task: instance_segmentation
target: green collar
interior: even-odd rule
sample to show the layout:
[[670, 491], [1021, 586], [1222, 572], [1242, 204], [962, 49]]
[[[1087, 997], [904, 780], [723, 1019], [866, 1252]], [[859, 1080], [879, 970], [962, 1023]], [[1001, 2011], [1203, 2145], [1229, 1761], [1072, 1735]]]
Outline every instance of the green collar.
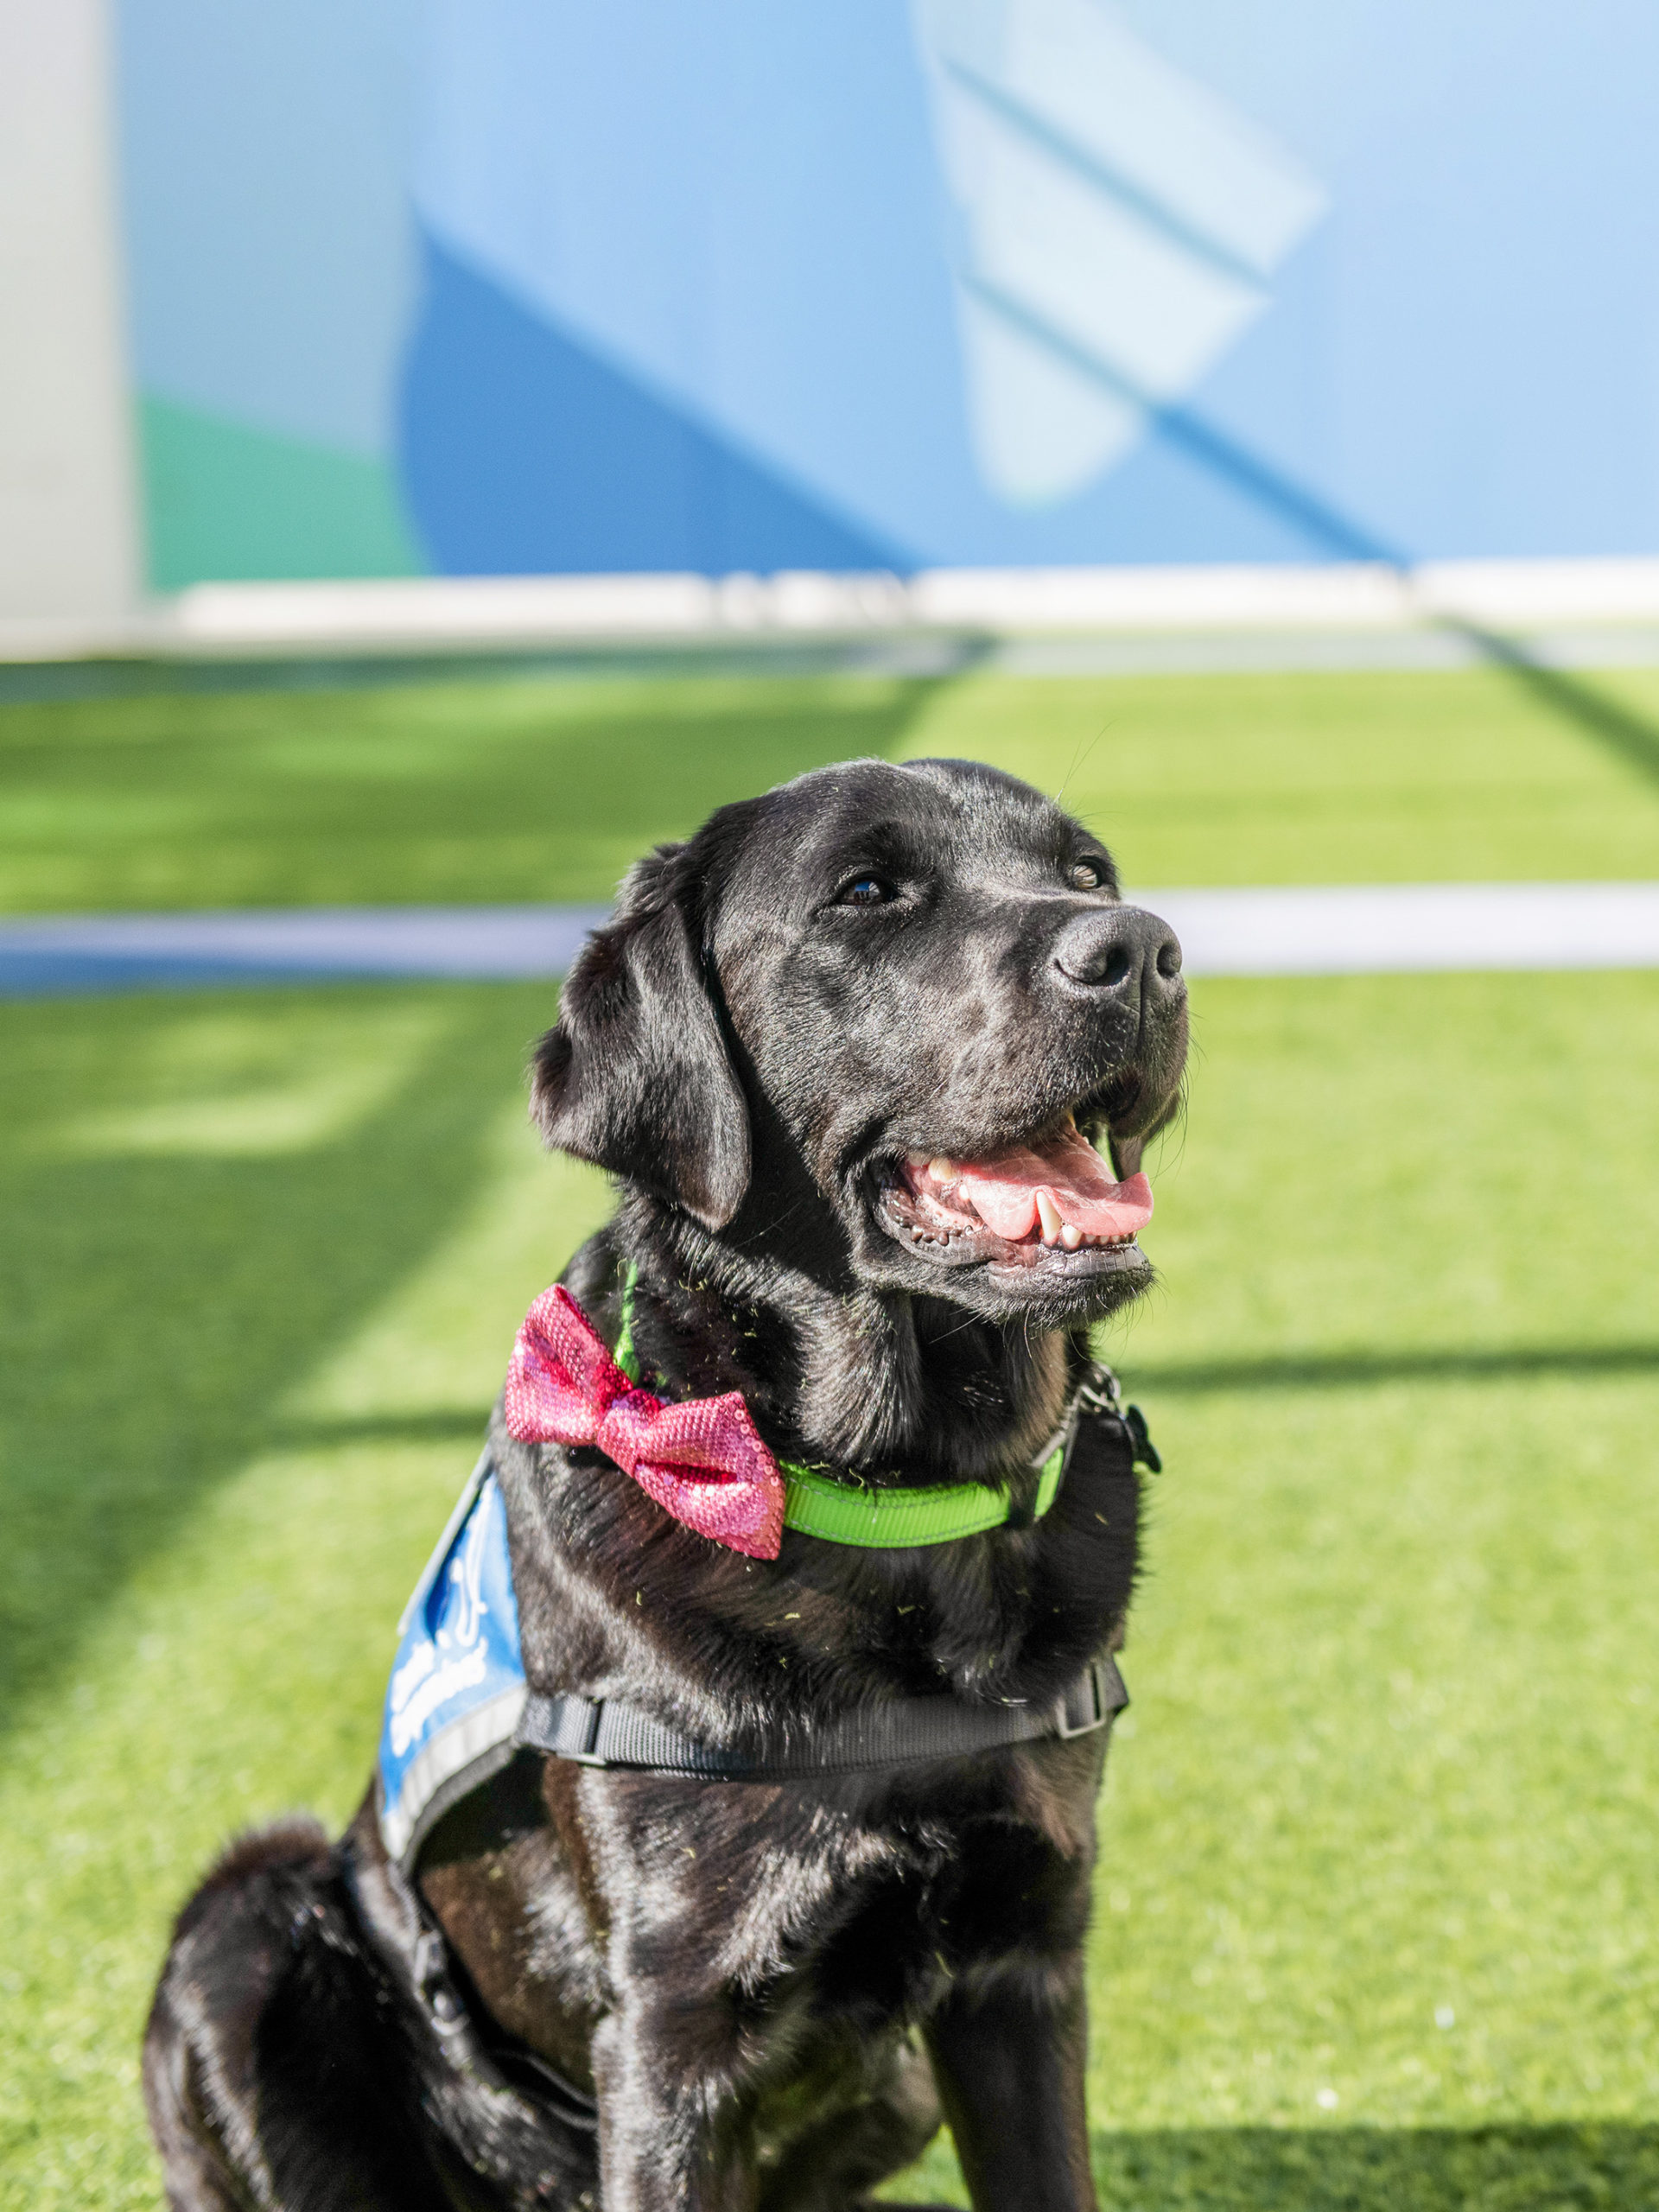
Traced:
[[[1007, 1490], [973, 1483], [880, 1491], [800, 1464], [780, 1459], [778, 1464], [785, 1481], [785, 1527], [830, 1541], [867, 1548], [905, 1548], [949, 1542], [1007, 1525], [1015, 1517], [1015, 1504]], [[1040, 1482], [1028, 1517], [1039, 1520], [1049, 1511], [1060, 1489], [1078, 1407], [1075, 1401], [1062, 1430], [1042, 1459]], [[623, 1294], [620, 1332], [613, 1354], [620, 1369], [638, 1386], [642, 1376], [632, 1341], [633, 1304], [639, 1269], [630, 1262]]]

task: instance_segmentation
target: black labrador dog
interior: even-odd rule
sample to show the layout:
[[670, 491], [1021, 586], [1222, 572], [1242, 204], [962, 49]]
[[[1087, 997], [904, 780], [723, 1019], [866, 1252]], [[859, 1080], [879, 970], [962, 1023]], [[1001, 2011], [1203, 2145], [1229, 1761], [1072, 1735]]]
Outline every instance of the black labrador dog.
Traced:
[[[905, 1700], [992, 1717], [1052, 1707], [1090, 1661], [1120, 1646], [1136, 1564], [1136, 1439], [1112, 1405], [1075, 1431], [1052, 1510], [1034, 1510], [1037, 1462], [1092, 1373], [1086, 1327], [1144, 1290], [1142, 1141], [1175, 1113], [1187, 1041], [1179, 945], [1163, 923], [1123, 903], [1101, 842], [1028, 786], [971, 762], [860, 762], [825, 770], [715, 814], [695, 836], [640, 861], [574, 967], [533, 1066], [533, 1109], [550, 1143], [611, 1171], [620, 1203], [563, 1280], [607, 1344], [630, 1323], [635, 1357], [668, 1402], [737, 1390], [771, 1451], [867, 1492], [974, 1484], [1007, 1501], [1001, 1524], [952, 1541], [871, 1549], [785, 1528], [775, 1560], [744, 1554], [683, 1527], [597, 1449], [516, 1440], [498, 1408], [491, 1427], [531, 1692], [620, 1698], [702, 1745], [803, 1742]], [[847, 2212], [950, 2122], [978, 2212], [1067, 2212], [1095, 2203], [1084, 2114], [1084, 1944], [1106, 1730], [1096, 1726], [980, 1749], [760, 1779], [705, 1780], [522, 1751], [444, 1815], [407, 1873], [387, 1853], [371, 1796], [340, 1842], [296, 1820], [236, 1842], [181, 1912], [147, 2031], [145, 2090], [174, 2206], [372, 2212], [601, 2204], [605, 2212]]]

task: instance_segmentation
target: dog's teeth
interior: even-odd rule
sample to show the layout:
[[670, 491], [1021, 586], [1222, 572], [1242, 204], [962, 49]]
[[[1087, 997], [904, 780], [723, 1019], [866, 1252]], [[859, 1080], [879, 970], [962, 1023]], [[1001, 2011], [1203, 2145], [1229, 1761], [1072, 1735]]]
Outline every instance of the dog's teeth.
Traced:
[[1058, 1211], [1047, 1191], [1038, 1192], [1037, 1205], [1041, 1228], [1042, 1242], [1052, 1245], [1059, 1238], [1063, 1224]]
[[1083, 1232], [1071, 1224], [1065, 1224], [1060, 1230], [1061, 1241], [1067, 1250], [1077, 1250], [1084, 1240]]
[[917, 1149], [907, 1149], [904, 1156], [906, 1164], [913, 1168], [922, 1168], [927, 1165], [929, 1156], [923, 1151]]
[[940, 1185], [948, 1186], [959, 1180], [959, 1171], [954, 1160], [945, 1154], [934, 1155], [928, 1163], [928, 1170]]

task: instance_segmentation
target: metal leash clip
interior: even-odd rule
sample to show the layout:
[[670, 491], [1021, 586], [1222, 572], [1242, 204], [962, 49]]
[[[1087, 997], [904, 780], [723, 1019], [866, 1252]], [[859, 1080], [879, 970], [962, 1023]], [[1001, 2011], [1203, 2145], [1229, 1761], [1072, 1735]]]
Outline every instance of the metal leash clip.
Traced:
[[1128, 1433], [1133, 1448], [1133, 1462], [1155, 1474], [1162, 1471], [1162, 1460], [1152, 1441], [1144, 1415], [1138, 1405], [1123, 1403], [1120, 1382], [1114, 1371], [1102, 1361], [1092, 1362], [1088, 1380], [1080, 1387], [1073, 1410], [1073, 1419], [1084, 1408], [1092, 1413], [1109, 1412], [1122, 1422]]

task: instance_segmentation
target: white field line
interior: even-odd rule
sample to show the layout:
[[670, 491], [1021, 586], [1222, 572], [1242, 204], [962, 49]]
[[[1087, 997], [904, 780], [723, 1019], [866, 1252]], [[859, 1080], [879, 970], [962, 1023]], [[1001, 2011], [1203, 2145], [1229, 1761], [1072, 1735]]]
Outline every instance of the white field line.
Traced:
[[112, 623], [0, 621], [0, 662], [119, 656], [196, 658], [633, 649], [925, 635], [987, 639], [1096, 637], [1149, 639], [1214, 635], [1372, 638], [1470, 626], [1506, 633], [1659, 626], [1659, 558], [1433, 563], [1406, 570], [1375, 564], [926, 570], [912, 576], [796, 572], [712, 579], [696, 575], [588, 575], [201, 584]]
[[1192, 975], [1294, 976], [1376, 972], [1537, 970], [1659, 966], [1659, 882], [1469, 884], [1154, 889], [1128, 894], [1169, 922], [1181, 940], [1185, 967]]
[[[1182, 942], [1187, 973], [1199, 976], [1659, 967], [1659, 883], [1638, 882], [1146, 889], [1130, 895], [1173, 925]], [[367, 908], [29, 918], [0, 925], [0, 998], [326, 977], [550, 978], [563, 972], [602, 908], [527, 906]]]
[[556, 976], [568, 968], [588, 931], [606, 917], [601, 906], [527, 906], [469, 907], [357, 907], [23, 918], [0, 924], [0, 995], [49, 993], [54, 984], [71, 990], [327, 976], [505, 979]]

